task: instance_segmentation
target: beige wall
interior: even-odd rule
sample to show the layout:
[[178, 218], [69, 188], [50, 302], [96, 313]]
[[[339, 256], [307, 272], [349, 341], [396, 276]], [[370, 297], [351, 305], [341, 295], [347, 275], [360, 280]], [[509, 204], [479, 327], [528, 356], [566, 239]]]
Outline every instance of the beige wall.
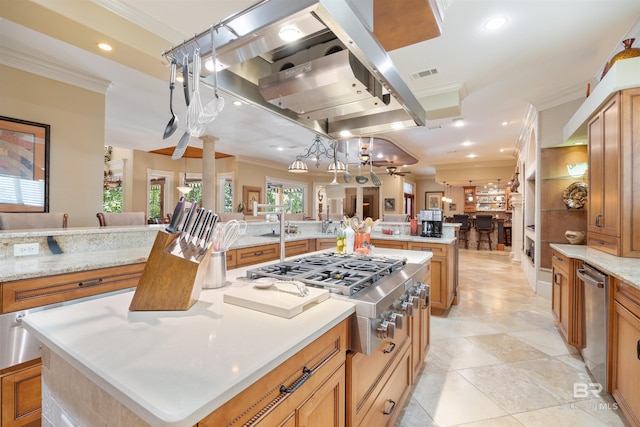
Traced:
[[51, 125], [49, 177], [50, 181], [49, 208], [51, 212], [66, 212], [69, 216], [68, 227], [89, 226], [97, 225], [96, 213], [102, 210], [103, 153], [105, 126], [105, 95], [83, 89], [6, 66], [0, 65], [0, 115]]

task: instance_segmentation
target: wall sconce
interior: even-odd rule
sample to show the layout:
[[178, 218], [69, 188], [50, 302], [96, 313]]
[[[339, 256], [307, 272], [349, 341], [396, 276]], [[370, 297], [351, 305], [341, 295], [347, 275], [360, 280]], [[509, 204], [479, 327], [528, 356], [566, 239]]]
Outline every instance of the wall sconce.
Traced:
[[584, 176], [588, 168], [588, 163], [586, 162], [580, 162], [582, 163], [577, 163], [572, 165], [568, 164], [566, 165], [569, 175], [574, 178], [578, 178]]

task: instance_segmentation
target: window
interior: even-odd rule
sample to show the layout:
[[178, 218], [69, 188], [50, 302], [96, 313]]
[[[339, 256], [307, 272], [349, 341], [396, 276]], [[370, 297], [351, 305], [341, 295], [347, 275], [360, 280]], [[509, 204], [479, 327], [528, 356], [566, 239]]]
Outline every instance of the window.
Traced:
[[218, 204], [220, 212], [226, 213], [230, 213], [234, 212], [234, 207], [233, 203], [234, 195], [233, 189], [234, 183], [234, 173], [222, 173], [217, 175], [218, 179], [218, 193], [219, 197]]
[[267, 185], [266, 200], [267, 204], [281, 205], [292, 204], [292, 208], [290, 213], [303, 213], [304, 209], [307, 190], [307, 186], [304, 184], [293, 182], [285, 182], [279, 179], [279, 181], [267, 178]]

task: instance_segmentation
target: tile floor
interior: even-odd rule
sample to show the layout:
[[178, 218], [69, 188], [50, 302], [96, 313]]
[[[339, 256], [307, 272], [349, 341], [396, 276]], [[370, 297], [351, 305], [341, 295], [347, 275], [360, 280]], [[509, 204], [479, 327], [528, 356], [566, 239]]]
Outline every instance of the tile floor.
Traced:
[[424, 369], [413, 388], [411, 397], [399, 417], [396, 427], [464, 426], [468, 427], [489, 426], [568, 427], [629, 426], [610, 395], [588, 398], [574, 397], [574, 383], [593, 383], [578, 352], [567, 344], [554, 324], [550, 299], [533, 294], [520, 267], [512, 263], [508, 252], [466, 250], [460, 249], [460, 303], [442, 317], [432, 316], [431, 345]]

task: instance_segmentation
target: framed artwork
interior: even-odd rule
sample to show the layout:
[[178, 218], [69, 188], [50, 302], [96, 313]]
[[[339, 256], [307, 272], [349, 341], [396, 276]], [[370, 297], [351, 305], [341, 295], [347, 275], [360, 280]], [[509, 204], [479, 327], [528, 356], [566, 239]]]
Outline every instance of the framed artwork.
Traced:
[[387, 211], [394, 211], [395, 209], [395, 199], [393, 198], [385, 198], [384, 201], [384, 210]]
[[449, 210], [452, 211], [456, 211], [457, 209], [457, 205], [454, 203], [450, 203], [449, 206]]
[[0, 116], [0, 211], [7, 212], [49, 212], [49, 163], [50, 125], [32, 122], [8, 117]]
[[443, 209], [443, 205], [442, 198], [445, 192], [440, 191], [438, 192], [425, 192], [425, 209]]
[[253, 211], [253, 202], [255, 201], [261, 204], [261, 196], [262, 190], [260, 187], [248, 186], [243, 186], [243, 201], [245, 208], [244, 215], [252, 215]]

